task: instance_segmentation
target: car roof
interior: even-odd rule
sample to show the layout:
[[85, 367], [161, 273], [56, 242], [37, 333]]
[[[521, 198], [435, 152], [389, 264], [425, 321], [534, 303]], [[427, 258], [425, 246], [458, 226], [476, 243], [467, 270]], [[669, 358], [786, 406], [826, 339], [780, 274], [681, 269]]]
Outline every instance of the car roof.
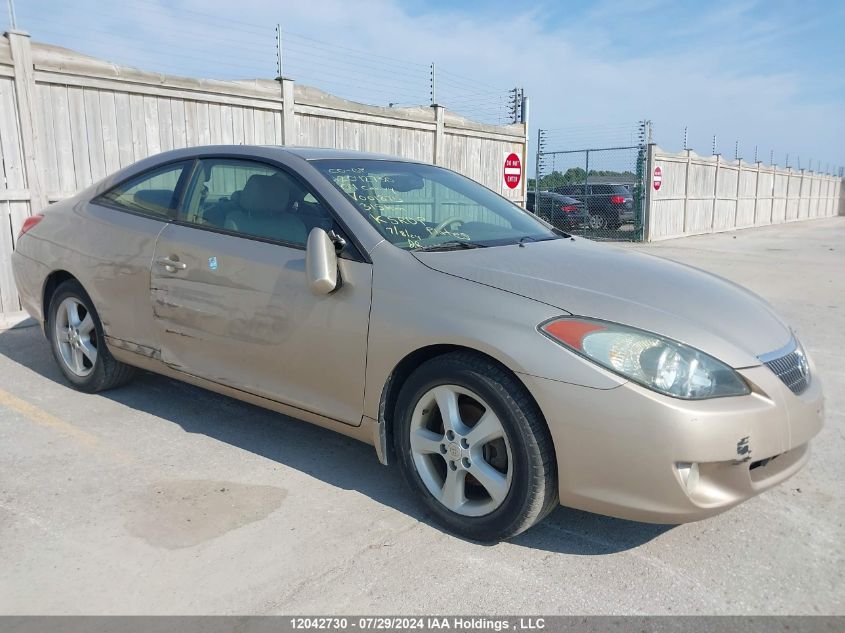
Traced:
[[289, 146], [280, 146], [274, 145], [264, 147], [272, 147], [297, 156], [303, 159], [308, 160], [339, 159], [352, 159], [383, 160], [407, 162], [423, 162], [391, 155], [367, 152], [355, 150], [344, 150], [328, 148]]
[[306, 147], [271, 145], [250, 145], [230, 144], [228, 145], [216, 145], [194, 146], [171, 150], [149, 157], [140, 161], [136, 165], [144, 164], [145, 168], [153, 164], [170, 160], [195, 157], [204, 154], [222, 153], [249, 156], [253, 153], [257, 156], [279, 153], [309, 161], [328, 159], [371, 160], [394, 161], [427, 164], [424, 162], [390, 155], [350, 150], [342, 150], [327, 148]]

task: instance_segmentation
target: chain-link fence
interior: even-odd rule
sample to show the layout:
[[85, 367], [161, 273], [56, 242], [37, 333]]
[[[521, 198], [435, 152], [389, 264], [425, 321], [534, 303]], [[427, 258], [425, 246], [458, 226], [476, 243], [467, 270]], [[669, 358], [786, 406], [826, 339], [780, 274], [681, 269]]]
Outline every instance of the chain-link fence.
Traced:
[[638, 241], [643, 239], [645, 203], [645, 179], [648, 145], [651, 140], [651, 125], [648, 120], [629, 126], [605, 127], [589, 131], [584, 128], [565, 130], [539, 130], [536, 169], [536, 178], [529, 184], [528, 209], [552, 224], [568, 232], [596, 239]]

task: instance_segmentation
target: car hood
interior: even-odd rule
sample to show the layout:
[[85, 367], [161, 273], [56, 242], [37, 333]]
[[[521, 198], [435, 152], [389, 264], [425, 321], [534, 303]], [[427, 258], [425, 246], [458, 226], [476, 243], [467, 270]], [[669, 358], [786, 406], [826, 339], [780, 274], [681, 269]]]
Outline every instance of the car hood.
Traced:
[[582, 239], [559, 239], [518, 245], [456, 251], [414, 253], [418, 260], [432, 269], [543, 302], [567, 313], [612, 321], [660, 334], [698, 349], [736, 368], [759, 365], [757, 357], [787, 345], [793, 333], [763, 299], [727, 280], [689, 266], [638, 252]]

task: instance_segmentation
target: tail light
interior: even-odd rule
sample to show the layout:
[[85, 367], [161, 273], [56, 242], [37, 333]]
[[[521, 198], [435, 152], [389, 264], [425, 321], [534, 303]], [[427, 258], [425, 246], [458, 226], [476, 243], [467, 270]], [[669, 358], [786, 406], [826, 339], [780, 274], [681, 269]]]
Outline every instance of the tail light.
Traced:
[[18, 235], [18, 239], [44, 219], [44, 215], [39, 213], [29, 217], [24, 221], [22, 226]]
[[617, 195], [613, 195], [612, 197], [611, 195], [610, 202], [613, 204], [624, 204], [625, 200], [624, 196]]
[[576, 205], [563, 205], [565, 206], [561, 206], [561, 210], [568, 213], [576, 211], [579, 207]]

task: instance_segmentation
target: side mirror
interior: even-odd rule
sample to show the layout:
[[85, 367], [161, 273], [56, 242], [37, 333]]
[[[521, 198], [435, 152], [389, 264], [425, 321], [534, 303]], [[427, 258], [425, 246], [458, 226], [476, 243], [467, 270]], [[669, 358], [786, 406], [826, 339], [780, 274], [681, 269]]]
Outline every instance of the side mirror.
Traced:
[[328, 295], [340, 286], [340, 277], [338, 273], [338, 267], [337, 256], [334, 243], [326, 232], [320, 228], [313, 228], [308, 237], [306, 252], [306, 271], [309, 287], [315, 295]]

